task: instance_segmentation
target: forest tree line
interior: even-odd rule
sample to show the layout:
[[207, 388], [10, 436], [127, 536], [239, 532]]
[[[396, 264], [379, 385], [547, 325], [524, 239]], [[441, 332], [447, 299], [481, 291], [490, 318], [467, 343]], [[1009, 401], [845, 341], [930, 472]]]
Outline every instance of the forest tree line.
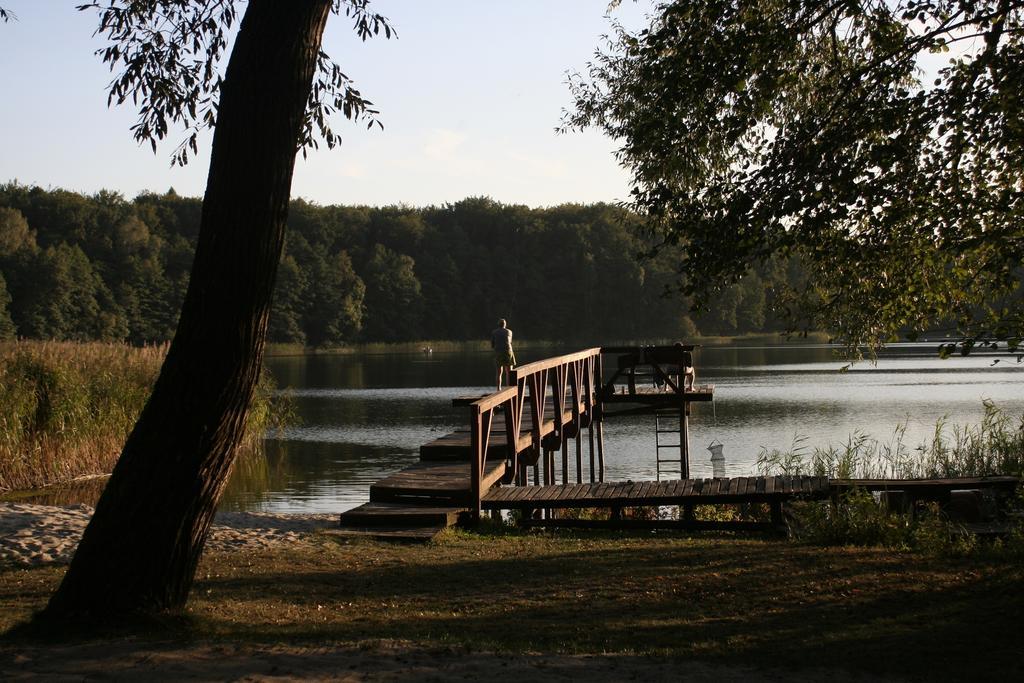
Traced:
[[[647, 250], [637, 216], [612, 204], [567, 205], [535, 209], [474, 197], [453, 204], [428, 208], [322, 206], [299, 199], [291, 202], [285, 251], [279, 269], [269, 335], [270, 341], [324, 347], [371, 341], [466, 340], [485, 338], [499, 316], [507, 318], [519, 339], [605, 343], [621, 340], [679, 339], [702, 334], [736, 334], [782, 330], [775, 294], [783, 283], [795, 284], [803, 275], [794, 265], [773, 264], [724, 289], [709, 313], [694, 319], [685, 300], [664, 294], [677, 278], [670, 249], [651, 260], [637, 260]], [[125, 340], [135, 344], [165, 341], [172, 336], [186, 287], [200, 219], [201, 199], [145, 192], [132, 200], [105, 190], [91, 196], [11, 183], [0, 186], [0, 336], [60, 340]]]

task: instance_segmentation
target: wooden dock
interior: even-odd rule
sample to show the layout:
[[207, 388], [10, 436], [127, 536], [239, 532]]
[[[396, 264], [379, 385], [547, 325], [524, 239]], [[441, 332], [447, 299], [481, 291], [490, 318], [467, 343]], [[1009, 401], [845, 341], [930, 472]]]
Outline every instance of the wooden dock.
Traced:
[[[454, 523], [478, 520], [484, 511], [521, 511], [524, 524], [539, 525], [709, 529], [762, 529], [783, 527], [783, 505], [791, 501], [833, 499], [852, 488], [887, 492], [911, 503], [927, 499], [946, 504], [955, 490], [988, 488], [1011, 493], [1018, 482], [1014, 477], [936, 480], [836, 480], [812, 476], [767, 476], [689, 479], [687, 423], [690, 402], [712, 400], [714, 386], [687, 387], [680, 378], [692, 346], [590, 349], [525, 365], [514, 369], [509, 387], [490, 395], [455, 398], [454, 405], [467, 408], [469, 425], [420, 446], [420, 461], [370, 486], [370, 502], [341, 514], [339, 533], [424, 542]], [[663, 416], [667, 413], [678, 418], [679, 441], [676, 445], [682, 477], [673, 480], [604, 482], [603, 422], [606, 417], [643, 413]], [[765, 504], [771, 513], [765, 522], [708, 522], [695, 519], [695, 506]], [[677, 519], [624, 519], [621, 512], [626, 508], [679, 506]], [[608, 520], [575, 519], [558, 511], [593, 507], [610, 511]], [[603, 381], [602, 353], [613, 353], [618, 367], [608, 381]], [[645, 378], [653, 378], [652, 386], [645, 386]]]

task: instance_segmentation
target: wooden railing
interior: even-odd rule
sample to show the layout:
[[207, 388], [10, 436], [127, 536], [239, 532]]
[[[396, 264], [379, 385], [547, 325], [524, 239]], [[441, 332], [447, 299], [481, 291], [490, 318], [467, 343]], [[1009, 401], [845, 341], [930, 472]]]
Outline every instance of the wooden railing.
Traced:
[[[504, 471], [520, 484], [526, 484], [529, 466], [535, 467], [535, 480], [543, 469], [544, 484], [557, 484], [553, 456], [556, 449], [562, 452], [562, 485], [570, 484], [568, 440], [576, 439], [576, 483], [583, 483], [582, 428], [588, 428], [590, 451], [589, 477], [591, 482], [604, 480], [604, 463], [598, 388], [601, 384], [601, 348], [592, 348], [578, 352], [522, 365], [512, 371], [508, 388], [471, 402], [471, 494], [475, 516], [479, 518], [481, 498], [486, 491], [487, 459], [495, 413], [500, 408], [504, 415], [506, 446]], [[531, 426], [529, 434], [522, 434], [523, 417], [528, 408]], [[597, 431], [597, 461], [595, 461], [595, 424]], [[550, 408], [547, 403], [549, 390], [552, 399]]]

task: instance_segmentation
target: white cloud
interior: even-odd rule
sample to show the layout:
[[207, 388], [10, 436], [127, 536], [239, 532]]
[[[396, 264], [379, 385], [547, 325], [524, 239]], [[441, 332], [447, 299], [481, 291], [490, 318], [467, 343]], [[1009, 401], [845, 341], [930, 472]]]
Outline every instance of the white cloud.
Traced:
[[437, 161], [455, 161], [459, 155], [459, 149], [467, 139], [467, 135], [448, 129], [432, 129], [428, 134], [426, 142], [421, 149], [422, 154], [428, 158]]

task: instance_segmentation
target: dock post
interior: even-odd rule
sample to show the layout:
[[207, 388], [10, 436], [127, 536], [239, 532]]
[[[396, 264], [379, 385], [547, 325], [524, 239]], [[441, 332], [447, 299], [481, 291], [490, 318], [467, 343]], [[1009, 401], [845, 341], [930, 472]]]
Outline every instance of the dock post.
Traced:
[[590, 483], [595, 483], [595, 442], [594, 437], [592, 413], [591, 414], [591, 418], [587, 425], [589, 445], [589, 459], [590, 479]]
[[583, 483], [582, 476], [582, 444], [580, 440], [581, 433], [580, 432], [579, 422], [577, 422], [575, 440], [574, 438], [576, 449], [576, 468], [577, 478], [576, 483], [578, 484]]
[[598, 465], [599, 471], [599, 481], [604, 483], [605, 477], [604, 446], [603, 441], [603, 425], [602, 421], [598, 421], [597, 426]]
[[560, 449], [562, 457], [562, 485], [568, 485], [569, 481], [568, 439], [566, 427], [563, 423], [560, 435]]
[[686, 402], [684, 401], [680, 410], [680, 463], [681, 479], [689, 479], [689, 457], [688, 420], [686, 406]]
[[470, 480], [471, 512], [474, 525], [478, 524], [481, 517], [481, 501], [482, 495], [481, 484], [483, 464], [486, 456], [486, 436], [483, 432], [483, 420], [478, 406], [474, 404], [471, 426], [471, 472]]

